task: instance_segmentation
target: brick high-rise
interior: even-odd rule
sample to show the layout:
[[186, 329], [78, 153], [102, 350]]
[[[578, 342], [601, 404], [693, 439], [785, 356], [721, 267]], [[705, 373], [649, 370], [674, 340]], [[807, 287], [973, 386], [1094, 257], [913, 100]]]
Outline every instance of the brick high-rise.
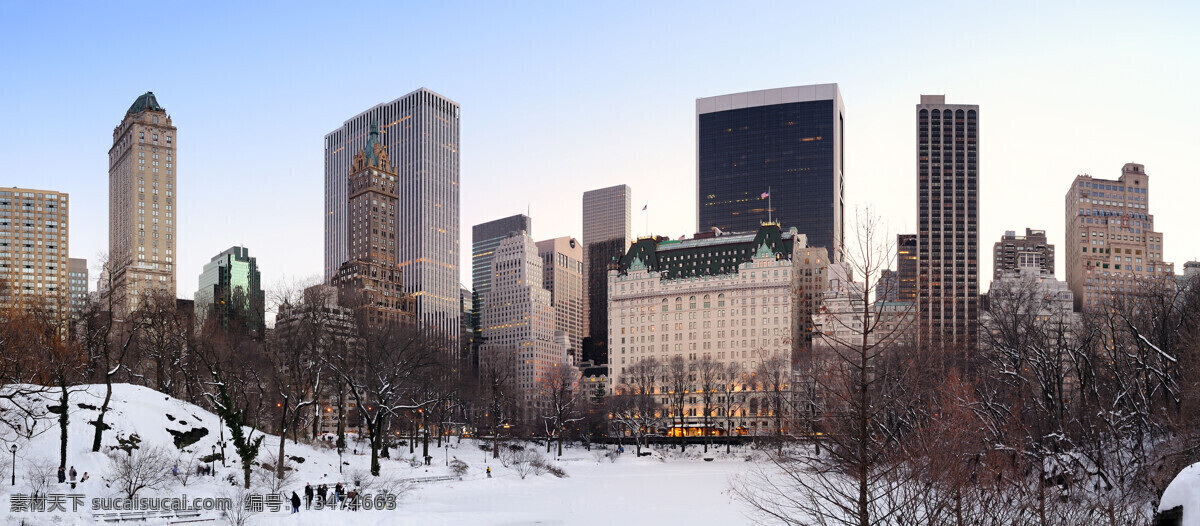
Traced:
[[68, 255], [68, 193], [11, 187], [0, 190], [0, 283], [0, 303], [11, 306], [23, 301], [44, 305], [65, 319], [70, 312], [68, 271], [70, 267]]
[[176, 293], [175, 250], [177, 242], [175, 227], [178, 219], [175, 214], [177, 162], [177, 130], [170, 117], [151, 91], [136, 98], [113, 133], [113, 144], [109, 152], [109, 252], [106, 266], [111, 288], [106, 284], [100, 288], [112, 294], [118, 317], [136, 307], [139, 297], [151, 293], [162, 293], [174, 299]]
[[325, 278], [330, 281], [342, 263], [350, 259], [348, 191], [348, 180], [352, 157], [364, 147], [371, 124], [378, 124], [380, 143], [387, 149], [398, 176], [396, 191], [398, 202], [395, 224], [395, 257], [402, 270], [405, 291], [412, 295], [419, 323], [446, 336], [445, 347], [448, 352], [458, 353], [461, 325], [459, 250], [460, 156], [459, 133], [460, 105], [446, 97], [425, 88], [421, 88], [390, 102], [379, 104], [345, 121], [342, 126], [325, 135]]
[[947, 104], [944, 95], [923, 95], [916, 108], [917, 126], [918, 222], [918, 334], [922, 341], [947, 349], [956, 348], [962, 352], [977, 349], [979, 305], [979, 105]]
[[1077, 175], [1066, 195], [1066, 219], [1067, 231], [1064, 249], [1067, 254], [1066, 273], [1068, 285], [1074, 295], [1075, 309], [1088, 310], [1096, 308], [1116, 295], [1139, 292], [1149, 285], [1168, 283], [1173, 276], [1173, 263], [1163, 262], [1163, 234], [1154, 229], [1154, 219], [1149, 206], [1149, 178], [1142, 164], [1126, 163], [1117, 180], [1095, 179], [1088, 175]]
[[409, 320], [412, 313], [411, 297], [404, 291], [401, 268], [396, 259], [396, 217], [399, 212], [397, 192], [397, 173], [389, 159], [387, 149], [381, 144], [376, 126], [371, 125], [366, 144], [354, 155], [348, 183], [348, 212], [347, 239], [349, 247], [349, 260], [343, 263], [332, 280], [338, 286], [343, 305], [353, 308], [358, 316], [359, 327], [377, 327]]

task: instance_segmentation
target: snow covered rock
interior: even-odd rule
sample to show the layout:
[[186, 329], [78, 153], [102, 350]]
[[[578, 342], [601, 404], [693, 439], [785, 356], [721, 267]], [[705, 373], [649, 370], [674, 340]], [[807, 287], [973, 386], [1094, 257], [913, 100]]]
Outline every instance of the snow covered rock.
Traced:
[[[1158, 507], [1158, 512], [1162, 515], [1167, 515], [1173, 508], [1182, 507], [1182, 521], [1176, 524], [1183, 526], [1200, 526], [1200, 463], [1196, 463], [1185, 468], [1174, 478], [1164, 491]], [[1172, 522], [1163, 522], [1157, 519], [1155, 524], [1172, 524]]]

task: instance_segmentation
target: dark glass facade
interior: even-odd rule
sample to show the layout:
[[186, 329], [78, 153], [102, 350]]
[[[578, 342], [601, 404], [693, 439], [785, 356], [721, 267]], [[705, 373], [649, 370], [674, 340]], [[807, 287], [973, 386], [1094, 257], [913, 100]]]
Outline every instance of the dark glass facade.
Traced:
[[[791, 227], [808, 236], [808, 245], [830, 248], [840, 254], [842, 248], [844, 188], [840, 171], [842, 164], [841, 116], [834, 99], [776, 104], [698, 114], [698, 231], [705, 232], [715, 227], [727, 232], [754, 232], [768, 219], [779, 221], [783, 230]], [[761, 196], [769, 190], [769, 199]]]
[[978, 198], [979, 182], [978, 159], [978, 106], [935, 104], [917, 105], [918, 183], [918, 307], [922, 342], [963, 351], [976, 350], [978, 341], [979, 287]]

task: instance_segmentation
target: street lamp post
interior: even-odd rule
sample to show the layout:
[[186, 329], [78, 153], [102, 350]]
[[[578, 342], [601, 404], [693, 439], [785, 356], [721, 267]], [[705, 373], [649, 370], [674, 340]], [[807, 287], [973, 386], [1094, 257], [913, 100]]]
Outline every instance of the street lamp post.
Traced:
[[17, 444], [12, 444], [10, 450], [12, 453], [12, 477], [11, 484], [15, 487], [15, 454], [17, 450]]

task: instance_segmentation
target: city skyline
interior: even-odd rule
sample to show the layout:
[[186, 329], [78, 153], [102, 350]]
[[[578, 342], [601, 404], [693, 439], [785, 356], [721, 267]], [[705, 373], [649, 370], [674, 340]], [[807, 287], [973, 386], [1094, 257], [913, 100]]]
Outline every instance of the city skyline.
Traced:
[[[378, 57], [354, 57], [298, 41], [306, 31], [349, 25], [344, 12], [316, 21], [288, 13], [276, 28], [254, 36], [242, 26], [261, 17], [254, 7], [238, 9], [229, 40], [213, 48], [199, 35], [212, 15], [176, 5], [164, 8], [181, 26], [171, 53], [190, 59], [171, 61], [153, 81], [108, 72], [144, 59], [113, 52], [134, 38], [106, 34], [117, 14], [82, 8], [63, 15], [24, 6], [5, 6], [0, 43], [15, 51], [1, 59], [5, 70], [22, 73], [5, 87], [0, 116], [23, 127], [0, 130], [0, 166], [13, 184], [72, 194], [71, 256], [95, 262], [108, 245], [105, 158], [115, 120], [138, 95], [152, 90], [182, 131], [177, 278], [190, 283], [209, 256], [236, 243], [258, 253], [267, 288], [285, 279], [322, 275], [322, 137], [351, 115], [424, 86], [462, 103], [462, 213], [459, 223], [460, 269], [469, 268], [468, 226], [530, 210], [543, 238], [581, 235], [579, 197], [585, 190], [626, 183], [633, 187], [633, 234], [691, 235], [695, 221], [695, 100], [712, 95], [836, 81], [846, 100], [847, 241], [852, 246], [855, 209], [871, 204], [893, 234], [914, 232], [916, 215], [914, 195], [912, 99], [921, 93], [945, 93], [948, 99], [979, 104], [989, 115], [985, 133], [980, 238], [994, 241], [1006, 230], [1045, 229], [1050, 243], [1062, 245], [1065, 237], [1061, 192], [1080, 173], [1110, 179], [1114, 167], [1133, 162], [1151, 167], [1159, 197], [1155, 227], [1169, 238], [1163, 259], [1179, 264], [1200, 257], [1200, 240], [1187, 235], [1188, 210], [1170, 198], [1200, 191], [1188, 163], [1200, 107], [1179, 87], [1195, 85], [1198, 73], [1175, 65], [1194, 62], [1200, 46], [1183, 23], [1188, 17], [1147, 8], [1135, 13], [1082, 13], [1069, 24], [1060, 23], [1075, 12], [1042, 6], [1033, 13], [973, 6], [930, 15], [945, 21], [964, 16], [989, 19], [950, 58], [973, 57], [940, 73], [918, 66], [946, 50], [923, 50], [919, 39], [901, 31], [917, 15], [882, 7], [869, 14], [824, 7], [841, 21], [791, 44], [817, 40], [839, 30], [849, 32], [778, 68], [789, 47], [765, 35], [804, 9], [775, 6], [775, 18], [754, 7], [711, 17], [694, 10], [663, 10], [627, 26], [617, 26], [618, 15], [580, 6], [551, 8], [537, 25], [488, 23], [525, 17], [521, 11], [479, 6], [463, 20], [464, 36], [430, 57], [395, 59], [371, 85], [348, 85], [344, 80], [354, 68], [381, 63]], [[764, 25], [735, 45], [707, 42], [704, 35], [718, 27], [742, 27], [748, 20]], [[1025, 125], [1051, 112], [1070, 127], [1053, 142], [1026, 132]], [[69, 155], [51, 137], [67, 118], [72, 122]], [[245, 213], [200, 219], [211, 202]], [[44, 27], [52, 15], [61, 31], [43, 36], [17, 26]], [[678, 28], [658, 37], [646, 30], [666, 17]], [[991, 258], [980, 258], [981, 292], [988, 288]], [[1144, 29], [1131, 37], [1110, 29], [1134, 22]], [[416, 9], [416, 17], [438, 18], [446, 7]], [[417, 28], [405, 43], [429, 39], [432, 30]], [[1174, 109], [1170, 112], [1145, 111], [1147, 98]], [[557, 50], [540, 49], [535, 43], [548, 39], [563, 43]], [[260, 131], [233, 123], [244, 121], [270, 124]], [[476, 87], [479, 76], [500, 78], [490, 86]], [[80, 78], [96, 89], [77, 89]], [[289, 94], [291, 84], [309, 86]], [[147, 50], [160, 59], [167, 50]], [[611, 72], [596, 82], [595, 71]]]

